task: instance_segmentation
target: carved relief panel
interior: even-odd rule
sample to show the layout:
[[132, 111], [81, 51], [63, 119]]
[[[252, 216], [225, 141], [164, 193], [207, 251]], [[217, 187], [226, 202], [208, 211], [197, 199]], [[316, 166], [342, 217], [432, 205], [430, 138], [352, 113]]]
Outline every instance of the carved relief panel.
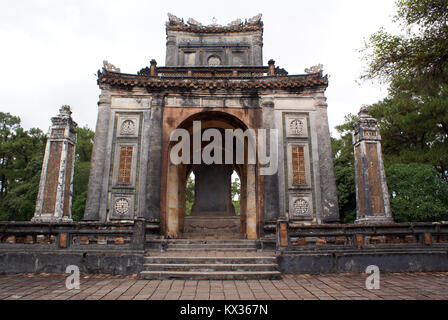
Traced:
[[294, 219], [303, 220], [312, 219], [313, 215], [313, 207], [312, 198], [310, 194], [291, 194], [290, 196], [289, 213], [290, 219], [296, 220]]
[[119, 137], [137, 137], [138, 135], [139, 121], [139, 117], [136, 115], [130, 115], [128, 116], [123, 114], [118, 116], [117, 127], [117, 131], [116, 136]]
[[287, 168], [285, 177], [287, 182], [288, 191], [287, 192], [287, 204], [290, 220], [313, 220], [312, 182], [311, 173], [310, 143], [308, 125], [308, 119], [307, 114], [301, 113], [291, 113], [284, 114], [284, 132], [286, 137], [285, 141], [286, 163]]
[[302, 137], [307, 138], [308, 136], [308, 129], [307, 118], [304, 116], [300, 114], [297, 115], [289, 114], [285, 117], [285, 121], [286, 131], [287, 137]]
[[310, 160], [309, 157], [309, 147], [308, 143], [304, 142], [294, 142], [292, 143], [288, 143], [287, 147], [288, 165], [288, 186], [290, 189], [303, 188], [311, 188]]
[[110, 219], [118, 219], [123, 220], [134, 219], [134, 202], [138, 168], [140, 120], [140, 115], [135, 113], [119, 112], [116, 116], [116, 127], [114, 143], [114, 151], [112, 159], [112, 173], [110, 191], [111, 193], [109, 207]]
[[112, 194], [111, 201], [111, 214], [110, 218], [116, 220], [128, 220], [134, 218], [134, 194]]

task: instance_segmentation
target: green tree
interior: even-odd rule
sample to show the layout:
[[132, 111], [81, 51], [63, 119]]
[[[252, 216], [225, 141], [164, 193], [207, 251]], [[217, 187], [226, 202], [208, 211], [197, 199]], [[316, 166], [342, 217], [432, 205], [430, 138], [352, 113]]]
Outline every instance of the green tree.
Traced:
[[430, 165], [420, 164], [394, 164], [385, 170], [390, 194], [391, 211], [396, 222], [417, 222], [440, 221], [448, 221], [448, 182], [442, 178], [441, 174]]
[[41, 169], [46, 139], [45, 136], [41, 130], [33, 128], [27, 131], [20, 127], [20, 118], [12, 116], [8, 113], [0, 113], [0, 182], [1, 186], [0, 199], [0, 220], [12, 220], [21, 221], [28, 220], [33, 216], [40, 178]]
[[16, 131], [20, 126], [20, 118], [13, 116], [9, 113], [0, 112], [0, 198], [7, 194], [9, 181], [10, 169], [13, 164], [13, 155], [10, 151], [13, 138], [14, 139]]
[[355, 115], [350, 114], [345, 117], [345, 122], [341, 125], [337, 126], [336, 129], [340, 135], [340, 138], [331, 138], [333, 160], [338, 197], [338, 201], [341, 223], [353, 223], [356, 217], [356, 205], [355, 182], [354, 158], [352, 140], [352, 131], [353, 125], [357, 118]]
[[368, 68], [361, 78], [368, 79], [376, 79], [389, 84], [389, 92], [387, 98], [369, 107], [371, 114], [379, 120], [383, 143], [386, 164], [401, 163], [425, 163], [433, 165], [446, 180], [448, 177], [448, 101], [448, 0], [401, 0], [396, 2], [397, 10], [394, 20], [401, 28], [401, 34], [393, 35], [382, 29], [371, 36], [363, 52]]
[[235, 209], [235, 213], [236, 215], [240, 215], [240, 187], [241, 187], [239, 178], [235, 178], [232, 182], [231, 187], [231, 192], [232, 202]]
[[194, 203], [195, 187], [195, 181], [190, 175], [187, 180], [186, 193], [186, 215], [190, 215], [191, 213], [192, 207]]
[[77, 128], [77, 139], [75, 153], [75, 165], [73, 181], [73, 193], [72, 216], [73, 220], [78, 221], [82, 220], [84, 215], [87, 194], [88, 182], [90, 170], [90, 163], [93, 145], [94, 136], [94, 132], [86, 126]]
[[426, 91], [439, 93], [440, 85], [448, 83], [448, 2], [444, 0], [400, 0], [396, 2], [397, 11], [393, 20], [401, 29], [401, 34], [395, 35], [389, 33], [382, 28], [371, 36], [364, 49], [364, 55], [368, 68], [362, 78], [367, 79], [378, 78], [383, 81], [390, 82], [404, 89], [410, 89], [416, 93]]

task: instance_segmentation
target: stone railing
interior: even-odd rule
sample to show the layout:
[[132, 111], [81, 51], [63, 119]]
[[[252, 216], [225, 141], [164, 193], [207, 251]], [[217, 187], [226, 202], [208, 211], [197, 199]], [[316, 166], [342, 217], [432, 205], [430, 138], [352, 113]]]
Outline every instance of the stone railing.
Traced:
[[123, 223], [107, 223], [85, 222], [61, 223], [42, 223], [20, 222], [0, 222], [0, 249], [31, 249], [35, 250], [58, 249], [62, 250], [73, 249], [91, 250], [116, 249], [129, 249], [140, 250], [144, 249], [144, 243], [143, 239], [145, 226], [143, 220], [136, 220], [135, 222]]
[[290, 224], [285, 221], [279, 221], [278, 232], [278, 242], [280, 249], [296, 251], [311, 251], [369, 250], [386, 249], [423, 248], [448, 248], [448, 223], [414, 223], [366, 225], [327, 225], [301, 226]]

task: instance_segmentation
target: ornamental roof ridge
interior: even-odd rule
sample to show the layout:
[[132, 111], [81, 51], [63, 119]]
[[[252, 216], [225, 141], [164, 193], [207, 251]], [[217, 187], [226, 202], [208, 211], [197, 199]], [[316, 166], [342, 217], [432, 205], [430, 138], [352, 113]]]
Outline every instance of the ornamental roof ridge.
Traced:
[[168, 13], [168, 20], [166, 23], [166, 31], [181, 31], [203, 33], [217, 33], [234, 32], [257, 31], [263, 31], [263, 23], [261, 20], [262, 15], [261, 13], [249, 19], [246, 19], [244, 23], [241, 19], [237, 19], [229, 23], [225, 26], [220, 25], [216, 23], [216, 18], [213, 18], [212, 24], [208, 25], [204, 25], [192, 18], [188, 18], [187, 23], [185, 23], [183, 18], [179, 18], [176, 16]]

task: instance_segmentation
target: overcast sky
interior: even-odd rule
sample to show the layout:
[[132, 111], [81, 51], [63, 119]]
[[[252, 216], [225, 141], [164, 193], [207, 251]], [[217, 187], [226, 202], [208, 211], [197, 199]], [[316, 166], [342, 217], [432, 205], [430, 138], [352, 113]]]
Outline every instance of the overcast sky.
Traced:
[[264, 65], [271, 58], [291, 74], [303, 74], [305, 68], [321, 63], [329, 77], [329, 86], [327, 91], [330, 128], [343, 122], [344, 115], [357, 112], [361, 105], [375, 102], [385, 97], [386, 89], [378, 84], [356, 82], [364, 68], [358, 52], [363, 46], [364, 39], [384, 25], [389, 29], [394, 10], [394, 0], [379, 0], [245, 1], [240, 0], [212, 1], [177, 1], [109, 0], [39, 1], [1, 0], [0, 21], [0, 111], [20, 116], [23, 128], [38, 127], [46, 132], [50, 124], [50, 119], [64, 103], [71, 105], [74, 119], [80, 125], [95, 128], [99, 90], [96, 84], [96, 71], [102, 67], [102, 60], [108, 60], [126, 73], [135, 73], [149, 64], [150, 59], [156, 59], [160, 67], [165, 64], [165, 24], [168, 12], [187, 20], [190, 16], [204, 24], [210, 24], [215, 16], [218, 24], [224, 25], [238, 18], [246, 19], [262, 12], [264, 25]]

